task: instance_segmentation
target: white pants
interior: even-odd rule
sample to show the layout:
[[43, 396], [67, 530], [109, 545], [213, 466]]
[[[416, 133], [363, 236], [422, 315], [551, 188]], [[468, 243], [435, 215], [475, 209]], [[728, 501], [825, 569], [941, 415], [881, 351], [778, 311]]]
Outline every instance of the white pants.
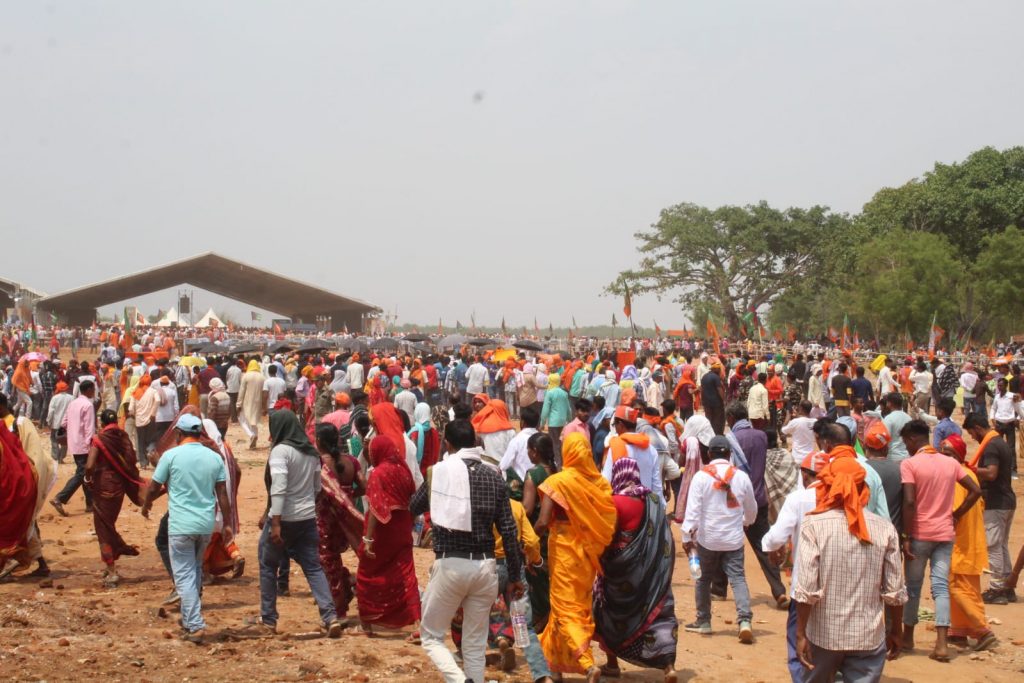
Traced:
[[[448, 558], [435, 560], [431, 568], [429, 580], [423, 599], [420, 629], [422, 646], [447, 683], [463, 683], [468, 679], [478, 683], [484, 683], [485, 661], [490, 609], [498, 594], [498, 579], [495, 560], [473, 560]], [[459, 607], [463, 607], [462, 650], [464, 672], [459, 667], [445, 643], [454, 616]]]

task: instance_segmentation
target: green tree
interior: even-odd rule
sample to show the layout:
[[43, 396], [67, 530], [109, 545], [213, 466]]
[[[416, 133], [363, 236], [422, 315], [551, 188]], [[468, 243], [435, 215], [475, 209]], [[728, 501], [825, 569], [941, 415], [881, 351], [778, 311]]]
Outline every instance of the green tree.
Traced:
[[[858, 220], [869, 234], [878, 235], [892, 229], [927, 232], [945, 237], [952, 246], [953, 252], [961, 261], [961, 269], [967, 270], [980, 255], [985, 239], [1003, 232], [1009, 225], [1024, 225], [1024, 147], [1015, 147], [1000, 151], [987, 146], [971, 154], [964, 161], [951, 164], [936, 163], [932, 171], [897, 188], [883, 188], [865, 206]], [[988, 306], [980, 314], [976, 313], [975, 285], [968, 280], [964, 285], [962, 302], [957, 322], [962, 333], [971, 325], [987, 326]]]
[[852, 301], [850, 316], [879, 337], [893, 339], [907, 331], [918, 341], [928, 333], [933, 315], [937, 315], [939, 325], [948, 329], [958, 310], [958, 288], [963, 272], [947, 239], [940, 235], [896, 229], [862, 244], [857, 261], [857, 272], [864, 276], [858, 281], [849, 283], [848, 291]]
[[724, 321], [732, 330], [739, 330], [743, 313], [769, 306], [773, 301], [802, 278], [818, 275], [824, 262], [828, 244], [849, 228], [850, 221], [845, 215], [833, 213], [826, 207], [776, 209], [762, 202], [756, 205], [709, 208], [689, 203], [680, 204], [663, 210], [658, 222], [649, 230], [636, 233], [642, 260], [638, 268], [622, 272], [607, 288], [609, 293], [622, 294], [627, 283], [632, 292], [674, 296], [674, 300], [693, 310], [711, 305], [716, 322]]
[[1024, 302], [1024, 270], [1018, 265], [1024, 263], [1024, 231], [1012, 225], [1001, 233], [990, 235], [983, 239], [981, 251], [973, 269], [979, 297], [993, 323], [993, 331], [1003, 338], [1024, 331]]

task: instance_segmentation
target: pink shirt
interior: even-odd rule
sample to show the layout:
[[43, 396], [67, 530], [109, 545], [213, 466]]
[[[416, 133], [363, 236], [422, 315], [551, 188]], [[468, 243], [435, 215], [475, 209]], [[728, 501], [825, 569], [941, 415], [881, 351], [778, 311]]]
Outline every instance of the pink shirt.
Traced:
[[565, 439], [569, 435], [575, 433], [580, 433], [586, 437], [589, 442], [590, 438], [589, 429], [585, 423], [576, 418], [564, 426], [561, 435], [561, 439]]
[[902, 483], [916, 485], [916, 517], [911, 537], [918, 540], [943, 542], [955, 540], [955, 533], [952, 511], [956, 484], [962, 476], [960, 465], [955, 459], [927, 448], [920, 450], [913, 456], [903, 461], [900, 466]]
[[69, 404], [61, 425], [67, 429], [67, 441], [68, 451], [73, 455], [83, 455], [89, 452], [92, 439], [96, 431], [96, 413], [92, 400], [81, 394]]

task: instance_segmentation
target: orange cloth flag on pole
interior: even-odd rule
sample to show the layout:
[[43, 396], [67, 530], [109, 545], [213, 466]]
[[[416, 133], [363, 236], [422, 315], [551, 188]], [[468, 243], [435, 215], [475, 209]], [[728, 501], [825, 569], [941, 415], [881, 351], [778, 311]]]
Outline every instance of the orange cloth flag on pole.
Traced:
[[714, 341], [714, 352], [719, 354], [721, 347], [719, 333], [715, 324], [709, 316], [706, 322], [707, 333]]
[[624, 304], [623, 313], [627, 318], [631, 317], [631, 297], [629, 289], [628, 284], [624, 284], [625, 289], [624, 298]]

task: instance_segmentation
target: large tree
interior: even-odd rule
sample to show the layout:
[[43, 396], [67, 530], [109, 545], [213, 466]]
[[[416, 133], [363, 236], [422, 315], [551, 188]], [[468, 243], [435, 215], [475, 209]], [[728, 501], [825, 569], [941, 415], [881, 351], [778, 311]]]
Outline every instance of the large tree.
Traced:
[[918, 341], [926, 337], [934, 315], [941, 326], [946, 327], [958, 311], [958, 291], [964, 277], [947, 239], [940, 235], [896, 229], [879, 236], [860, 245], [856, 271], [869, 275], [849, 284], [848, 295], [851, 316], [861, 324], [861, 329], [878, 337], [892, 339], [906, 333]]
[[977, 286], [978, 295], [992, 323], [992, 330], [1003, 338], [1024, 331], [1024, 267], [1024, 230], [1012, 226], [1000, 233], [987, 236], [984, 240], [972, 274]]
[[[1010, 225], [1024, 226], [1024, 147], [1014, 147], [1002, 151], [987, 147], [970, 154], [964, 161], [950, 164], [936, 163], [932, 171], [899, 187], [881, 189], [866, 205], [857, 220], [869, 234], [878, 235], [896, 229], [940, 235], [947, 239], [963, 271], [971, 270], [981, 253], [985, 239], [1000, 234]], [[975, 284], [969, 280], [964, 285], [959, 307], [958, 326], [961, 332], [972, 326], [988, 326], [989, 303], [982, 301], [977, 305]]]
[[659, 220], [648, 230], [636, 233], [641, 259], [638, 268], [624, 271], [607, 288], [609, 292], [621, 294], [627, 284], [633, 293], [652, 293], [662, 296], [669, 295], [691, 310], [710, 306], [715, 317], [726, 322], [732, 330], [738, 330], [747, 311], [760, 311], [802, 279], [821, 277], [829, 244], [842, 238], [851, 223], [845, 215], [833, 213], [826, 207], [776, 209], [762, 202], [756, 205], [709, 208], [689, 203], [680, 204], [663, 210]]

